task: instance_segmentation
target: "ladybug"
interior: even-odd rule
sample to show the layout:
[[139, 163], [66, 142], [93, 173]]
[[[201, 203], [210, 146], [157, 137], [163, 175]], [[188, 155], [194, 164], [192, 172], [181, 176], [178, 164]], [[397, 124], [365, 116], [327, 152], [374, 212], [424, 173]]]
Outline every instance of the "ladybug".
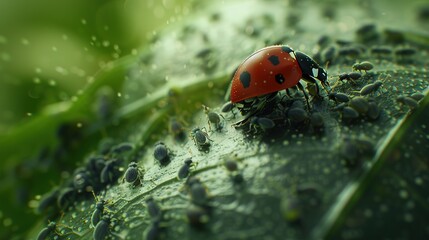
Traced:
[[316, 79], [320, 81], [325, 90], [330, 87], [327, 81], [327, 72], [321, 67], [310, 57], [302, 52], [296, 51], [286, 45], [276, 45], [263, 48], [255, 52], [244, 60], [237, 69], [232, 79], [231, 85], [230, 98], [231, 102], [239, 109], [242, 114], [253, 113], [257, 112], [263, 108], [267, 102], [272, 101], [276, 96], [278, 91], [288, 89], [296, 86], [303, 92], [308, 104], [308, 95], [300, 81], [302, 79], [316, 85], [316, 89], [318, 94], [318, 86], [316, 83]]

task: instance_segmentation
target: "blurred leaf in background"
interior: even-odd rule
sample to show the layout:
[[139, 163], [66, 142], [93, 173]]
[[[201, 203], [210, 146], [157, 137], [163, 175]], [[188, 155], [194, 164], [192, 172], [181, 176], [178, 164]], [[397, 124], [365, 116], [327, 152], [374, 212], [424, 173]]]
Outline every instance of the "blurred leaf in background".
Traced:
[[[138, 49], [143, 48], [156, 35], [157, 29], [167, 24], [173, 23], [189, 12], [191, 2], [182, 0], [160, 1], [120, 0], [102, 1], [67, 0], [63, 1], [43, 0], [28, 1], [24, 0], [1, 0], [0, 5], [0, 142], [4, 143], [4, 139], [15, 140], [9, 136], [26, 136], [26, 130], [38, 131], [38, 138], [52, 138], [47, 123], [52, 128], [62, 121], [59, 116], [52, 115], [52, 121], [33, 121], [48, 109], [55, 112], [64, 110], [81, 95], [84, 89], [93, 85], [95, 75], [104, 69], [111, 63], [124, 56], [137, 54]], [[29, 146], [4, 146], [0, 146], [0, 152], [12, 152], [10, 159], [2, 159], [3, 163], [0, 163], [0, 192], [2, 196], [0, 214], [0, 224], [5, 227], [0, 232], [0, 238], [9, 238], [17, 232], [21, 232], [33, 223], [35, 216], [28, 207], [29, 201], [37, 194], [43, 193], [52, 188], [61, 173], [60, 169], [56, 172], [51, 170], [42, 176], [53, 179], [50, 186], [39, 186], [31, 180], [36, 176], [41, 176], [34, 173], [44, 167], [29, 157], [35, 154], [29, 150]], [[79, 135], [76, 123], [61, 126], [56, 134], [73, 134], [66, 137], [75, 137]], [[42, 159], [51, 149], [41, 149], [38, 158]], [[28, 139], [30, 143], [38, 144], [38, 139]], [[90, 103], [85, 102], [86, 108], [90, 108]], [[73, 161], [65, 165], [76, 165]], [[119, 77], [112, 73], [111, 77]], [[56, 163], [58, 167], [63, 163]], [[33, 131], [30, 135], [35, 136]]]

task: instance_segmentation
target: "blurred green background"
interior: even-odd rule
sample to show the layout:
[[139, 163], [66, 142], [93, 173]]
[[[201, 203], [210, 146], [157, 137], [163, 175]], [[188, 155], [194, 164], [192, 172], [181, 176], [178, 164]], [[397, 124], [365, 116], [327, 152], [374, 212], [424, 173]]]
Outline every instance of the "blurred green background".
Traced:
[[123, 56], [135, 53], [156, 35], [157, 29], [167, 24], [173, 23], [189, 12], [190, 6], [190, 1], [178, 0], [125, 0], [100, 1], [70, 0], [61, 1], [45, 0], [28, 1], [24, 0], [1, 0], [0, 5], [0, 134], [7, 132], [16, 125], [38, 114], [44, 106], [53, 103], [69, 100], [93, 80], [94, 74], [107, 63]]
[[[36, 194], [43, 194], [57, 184], [61, 171], [47, 171], [50, 167], [42, 166], [36, 161], [29, 160], [35, 153], [29, 149], [40, 151], [38, 146], [49, 140], [36, 141], [40, 139], [51, 139], [53, 125], [62, 121], [60, 117], [56, 120], [46, 121], [47, 117], [42, 114], [48, 106], [66, 104], [76, 100], [82, 94], [83, 90], [93, 85], [97, 74], [109, 64], [127, 56], [137, 55], [152, 39], [157, 37], [158, 30], [181, 19], [191, 11], [192, 1], [178, 0], [115, 0], [107, 1], [65, 0], [61, 1], [47, 0], [0, 0], [0, 156], [3, 156], [0, 165], [0, 192], [2, 196], [0, 203], [0, 239], [21, 239], [20, 234], [24, 234], [34, 223], [36, 216], [29, 207]], [[72, 162], [50, 162], [57, 169], [63, 169], [76, 163]], [[51, 184], [42, 186], [33, 180], [43, 175]], [[24, 144], [19, 145], [23, 138], [28, 138]], [[51, 129], [47, 128], [51, 124]]]

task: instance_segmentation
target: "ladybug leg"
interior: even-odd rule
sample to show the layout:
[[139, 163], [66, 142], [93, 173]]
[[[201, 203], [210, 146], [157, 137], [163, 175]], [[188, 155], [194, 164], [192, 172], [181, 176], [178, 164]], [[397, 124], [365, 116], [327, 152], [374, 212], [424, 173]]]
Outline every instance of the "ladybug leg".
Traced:
[[300, 89], [303, 93], [306, 100], [307, 105], [309, 110], [311, 109], [309, 101], [309, 97], [308, 94], [305, 89], [301, 82], [298, 82], [297, 87], [298, 85], [299, 91]]

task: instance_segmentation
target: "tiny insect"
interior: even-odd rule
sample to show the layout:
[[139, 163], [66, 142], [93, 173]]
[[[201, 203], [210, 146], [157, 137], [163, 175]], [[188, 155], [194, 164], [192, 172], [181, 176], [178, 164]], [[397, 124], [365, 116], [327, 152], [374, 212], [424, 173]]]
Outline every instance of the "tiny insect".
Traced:
[[229, 101], [225, 103], [221, 108], [221, 112], [226, 113], [232, 111], [233, 107], [234, 109], [234, 104], [233, 106], [232, 102]]
[[402, 96], [397, 97], [396, 101], [402, 104], [406, 105], [412, 110], [418, 107], [418, 102], [414, 99], [410, 97], [401, 95]]
[[122, 154], [126, 152], [132, 151], [134, 148], [134, 144], [127, 142], [123, 142], [113, 147], [111, 151], [114, 154]]
[[329, 99], [333, 100], [338, 103], [348, 102], [350, 99], [348, 95], [343, 93], [336, 92], [332, 92], [328, 94]]
[[369, 102], [369, 106], [368, 110], [366, 114], [368, 117], [368, 118], [373, 120], [377, 119], [380, 115], [380, 109], [378, 105], [374, 102]]
[[293, 108], [287, 111], [287, 116], [292, 122], [296, 123], [300, 123], [308, 119], [308, 114], [304, 109], [298, 108]]
[[191, 158], [189, 158], [185, 160], [184, 163], [179, 170], [178, 173], [177, 177], [179, 180], [188, 177], [189, 173], [190, 173], [190, 169], [193, 164], [193, 162]]
[[353, 82], [358, 79], [361, 78], [362, 74], [358, 72], [352, 72], [348, 73], [343, 73], [338, 76], [339, 78], [338, 80], [340, 81], [349, 80]]
[[210, 110], [210, 108], [204, 105], [202, 105], [203, 108], [206, 115], [208, 119], [209, 129], [211, 129], [211, 124], [213, 124], [215, 130], [220, 130], [222, 127], [221, 120], [221, 116], [223, 119], [223, 116], [214, 112]]
[[101, 199], [102, 200], [98, 200], [95, 206], [95, 209], [91, 216], [91, 224], [94, 228], [96, 226], [102, 217], [104, 210], [104, 206], [106, 202], [105, 200]]
[[350, 107], [347, 106], [342, 109], [342, 118], [345, 119], [355, 119], [359, 117], [359, 112], [354, 109]]
[[46, 226], [48, 227], [43, 228], [39, 233], [37, 237], [37, 240], [43, 240], [47, 239], [47, 238], [50, 234], [56, 230], [56, 222], [51, 222]]
[[99, 221], [95, 227], [93, 234], [93, 239], [96, 240], [102, 240], [106, 239], [109, 233], [109, 228], [111, 220], [109, 216], [105, 215], [104, 215], [100, 221]]
[[417, 50], [414, 48], [407, 47], [403, 47], [401, 48], [395, 49], [394, 54], [398, 57], [409, 58], [413, 56], [417, 53]]
[[275, 125], [274, 121], [268, 118], [262, 117], [258, 117], [254, 116], [250, 118], [249, 130], [250, 132], [253, 128], [256, 131], [258, 131], [258, 129], [262, 129], [260, 130], [265, 131], [267, 130], [275, 127]]
[[366, 114], [369, 108], [369, 103], [365, 98], [361, 97], [356, 97], [352, 99], [351, 100], [349, 103], [349, 107], [350, 107], [354, 109], [361, 114]]
[[224, 163], [225, 168], [230, 172], [236, 172], [238, 169], [238, 165], [236, 160], [233, 160], [228, 158], [228, 159], [225, 160]]
[[362, 61], [364, 62], [356, 63], [352, 66], [352, 68], [353, 70], [358, 71], [365, 71], [365, 73], [370, 70], [374, 68], [374, 65], [371, 63], [367, 61]]
[[186, 211], [187, 220], [192, 227], [200, 229], [202, 228], [209, 222], [210, 218], [210, 217], [206, 209], [203, 208], [198, 206], [194, 206], [190, 208]]
[[170, 159], [169, 158], [169, 152], [167, 147], [164, 143], [160, 141], [155, 144], [154, 152], [153, 154], [156, 160], [157, 160], [163, 165], [167, 164], [168, 163]]
[[162, 216], [162, 211], [161, 209], [152, 196], [150, 196], [145, 200], [146, 204], [148, 213], [152, 220], [153, 221], [157, 221], [161, 220]]
[[136, 162], [131, 162], [128, 167], [124, 175], [123, 181], [125, 181], [128, 183], [132, 184], [133, 186], [137, 186], [141, 184], [141, 180], [144, 174], [144, 171], [138, 166]]
[[78, 192], [84, 191], [87, 186], [91, 186], [92, 185], [91, 181], [91, 177], [89, 172], [84, 168], [79, 168], [75, 171], [73, 179], [73, 183], [74, 187], [78, 190]]
[[388, 55], [392, 54], [392, 49], [388, 47], [384, 46], [377, 46], [372, 48], [371, 49], [371, 53], [377, 55]]
[[196, 127], [192, 130], [191, 135], [191, 136], [198, 149], [201, 150], [209, 146], [210, 146], [210, 140], [207, 133], [204, 131], [203, 130], [204, 128], [201, 129], [197, 127]]
[[364, 96], [375, 92], [380, 88], [383, 83], [379, 80], [378, 80], [373, 83], [368, 84], [363, 87], [362, 88], [359, 92], [362, 96]]
[[324, 126], [324, 120], [322, 116], [319, 112], [313, 112], [310, 117], [310, 124], [315, 128], [320, 128]]

